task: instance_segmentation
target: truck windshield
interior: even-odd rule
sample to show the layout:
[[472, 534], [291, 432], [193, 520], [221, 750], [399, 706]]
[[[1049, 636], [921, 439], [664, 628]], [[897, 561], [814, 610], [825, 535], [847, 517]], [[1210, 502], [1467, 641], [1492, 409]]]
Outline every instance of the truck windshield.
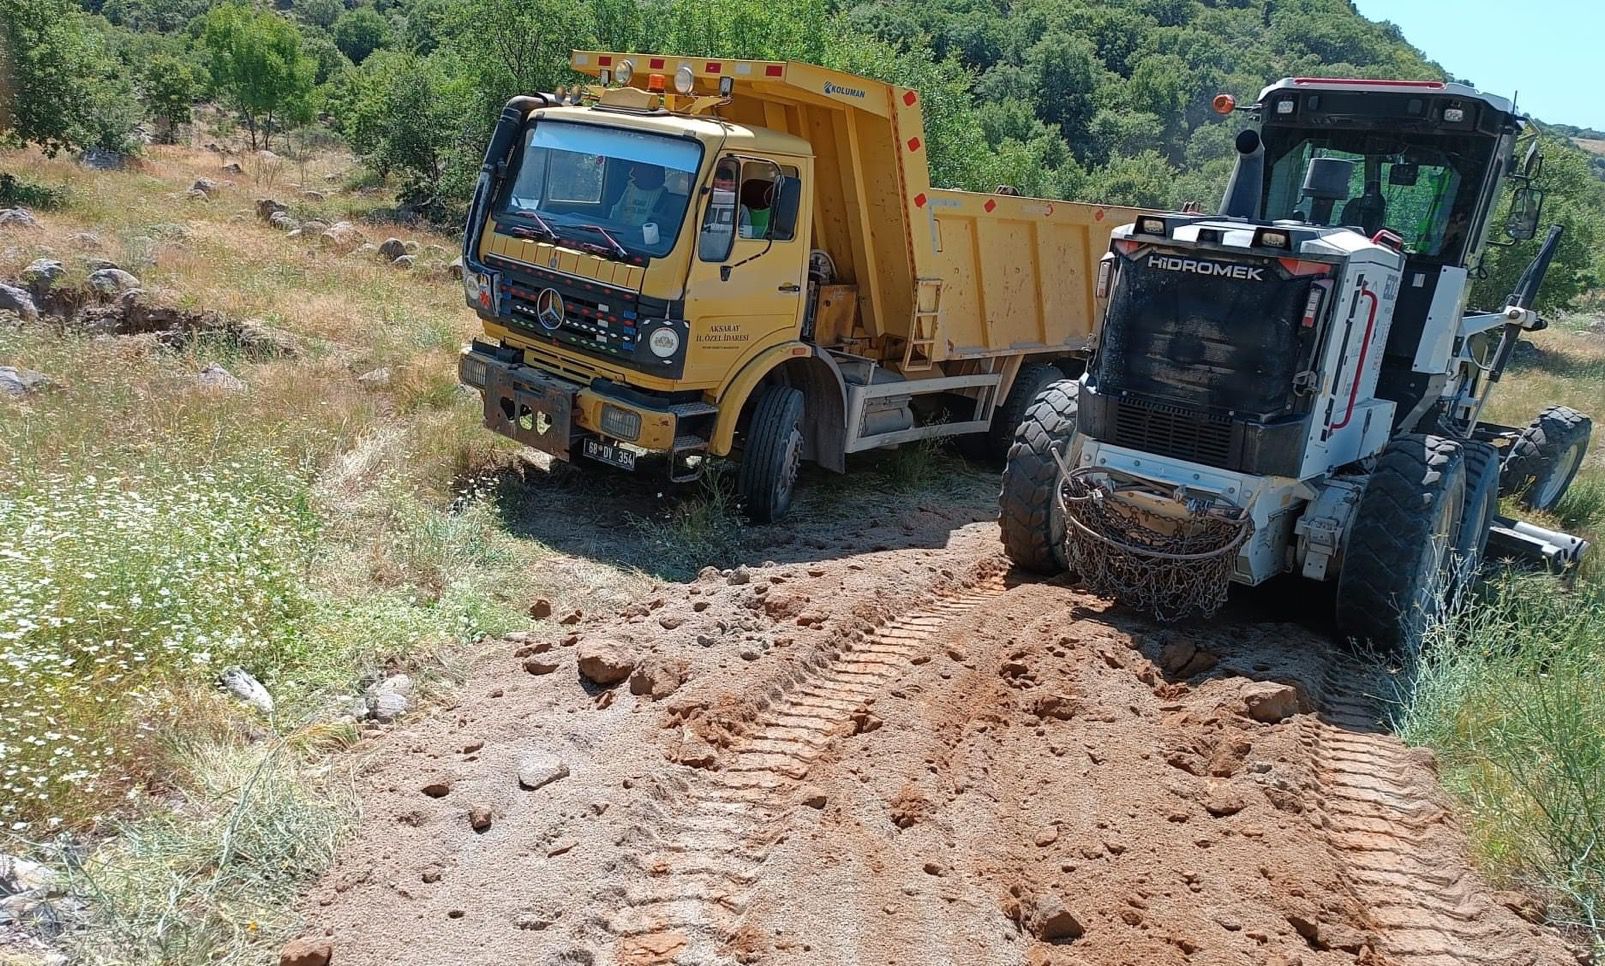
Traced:
[[660, 256], [672, 251], [688, 206], [702, 152], [700, 143], [651, 133], [579, 123], [543, 120], [528, 128], [516, 162], [516, 176], [508, 181], [498, 211], [499, 219], [524, 217], [535, 230], [554, 233], [561, 240], [609, 255]]
[[[1401, 236], [1408, 254], [1457, 261], [1466, 247], [1491, 146], [1491, 139], [1431, 136], [1411, 139], [1365, 132], [1299, 132], [1283, 129], [1267, 131], [1267, 157], [1270, 162], [1264, 210], [1266, 220], [1288, 219], [1359, 228], [1370, 236], [1383, 227]], [[1354, 161], [1347, 197], [1337, 201], [1324, 221], [1316, 213], [1322, 210], [1300, 191], [1309, 162], [1317, 157]]]

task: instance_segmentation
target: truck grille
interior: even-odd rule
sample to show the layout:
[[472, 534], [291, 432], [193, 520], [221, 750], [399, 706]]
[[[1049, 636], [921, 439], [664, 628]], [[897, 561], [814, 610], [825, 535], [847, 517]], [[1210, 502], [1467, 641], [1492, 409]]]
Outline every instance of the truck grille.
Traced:
[[1232, 426], [1230, 419], [1209, 416], [1195, 411], [1186, 411], [1123, 399], [1116, 407], [1114, 444], [1171, 458], [1226, 468], [1231, 460]]

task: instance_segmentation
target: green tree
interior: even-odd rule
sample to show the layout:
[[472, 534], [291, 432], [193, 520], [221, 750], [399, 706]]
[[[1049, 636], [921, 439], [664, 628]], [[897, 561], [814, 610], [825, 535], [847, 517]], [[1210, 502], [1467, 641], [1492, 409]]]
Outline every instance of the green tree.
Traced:
[[353, 63], [360, 64], [375, 51], [388, 46], [391, 41], [391, 30], [389, 21], [372, 7], [363, 6], [340, 15], [333, 25], [333, 34], [336, 45]]
[[146, 116], [156, 122], [164, 143], [174, 143], [178, 127], [191, 121], [193, 105], [200, 94], [200, 84], [192, 67], [186, 62], [176, 57], [164, 54], [156, 56], [145, 62], [141, 75], [140, 95], [145, 107]]
[[0, 0], [0, 60], [8, 62], [11, 97], [8, 118], [0, 113], [0, 141], [37, 144], [50, 156], [64, 149], [96, 148], [121, 152], [132, 149], [131, 133], [138, 120], [138, 108], [126, 79], [110, 71], [115, 65], [100, 34], [91, 27], [86, 16], [67, 0]]
[[213, 86], [227, 105], [240, 114], [250, 135], [252, 149], [268, 146], [273, 130], [309, 121], [315, 65], [302, 51], [299, 34], [293, 25], [280, 16], [241, 5], [231, 4], [214, 8], [206, 15], [200, 40], [208, 56]]
[[298, 17], [309, 24], [328, 29], [344, 14], [346, 9], [342, 0], [296, 0], [293, 10]]
[[451, 167], [466, 152], [469, 160], [477, 162], [477, 146], [466, 142], [463, 129], [469, 101], [464, 80], [450, 78], [439, 58], [426, 58], [403, 52], [381, 52], [371, 57], [358, 72], [345, 115], [345, 132], [352, 147], [365, 162], [382, 174], [399, 173], [403, 180], [400, 199], [436, 216], [444, 209], [443, 184]]

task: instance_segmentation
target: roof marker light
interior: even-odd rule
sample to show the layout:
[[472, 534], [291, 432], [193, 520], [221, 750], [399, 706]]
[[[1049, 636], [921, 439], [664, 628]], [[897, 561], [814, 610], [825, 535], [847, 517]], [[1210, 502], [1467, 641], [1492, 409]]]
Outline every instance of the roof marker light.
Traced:
[[1160, 218], [1145, 217], [1137, 219], [1137, 230], [1143, 234], [1165, 236], [1167, 232], [1165, 221]]

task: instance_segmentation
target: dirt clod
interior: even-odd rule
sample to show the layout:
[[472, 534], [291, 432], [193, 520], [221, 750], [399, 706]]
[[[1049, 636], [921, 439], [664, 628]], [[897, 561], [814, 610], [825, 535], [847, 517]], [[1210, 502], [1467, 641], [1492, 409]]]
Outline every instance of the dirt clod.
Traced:
[[570, 775], [569, 766], [558, 757], [544, 752], [531, 752], [524, 757], [518, 772], [518, 785], [528, 791], [534, 791]]
[[280, 966], [328, 966], [332, 960], [333, 946], [331, 939], [320, 937], [302, 937], [291, 941], [281, 948], [279, 959]]
[[493, 815], [491, 809], [483, 805], [476, 805], [469, 808], [468, 816], [470, 825], [475, 832], [485, 832], [490, 828], [493, 822]]
[[441, 798], [446, 796], [451, 791], [451, 786], [449, 782], [444, 780], [435, 780], [429, 782], [424, 785], [420, 789], [424, 795], [434, 798]]
[[1085, 929], [1080, 920], [1067, 909], [1062, 899], [1056, 895], [1045, 895], [1037, 898], [1029, 914], [1028, 924], [1037, 938], [1049, 943], [1063, 943], [1082, 938], [1085, 934]]
[[1265, 723], [1277, 723], [1299, 712], [1301, 703], [1298, 690], [1290, 685], [1267, 682], [1249, 682], [1243, 686], [1242, 695], [1247, 714], [1253, 720]]
[[529, 615], [532, 619], [541, 620], [550, 618], [553, 612], [553, 606], [551, 601], [545, 598], [539, 598], [531, 604], [528, 611]]
[[636, 664], [636, 657], [629, 646], [617, 640], [602, 638], [592, 638], [578, 645], [577, 654], [579, 673], [595, 684], [605, 687], [617, 684], [629, 677]]

